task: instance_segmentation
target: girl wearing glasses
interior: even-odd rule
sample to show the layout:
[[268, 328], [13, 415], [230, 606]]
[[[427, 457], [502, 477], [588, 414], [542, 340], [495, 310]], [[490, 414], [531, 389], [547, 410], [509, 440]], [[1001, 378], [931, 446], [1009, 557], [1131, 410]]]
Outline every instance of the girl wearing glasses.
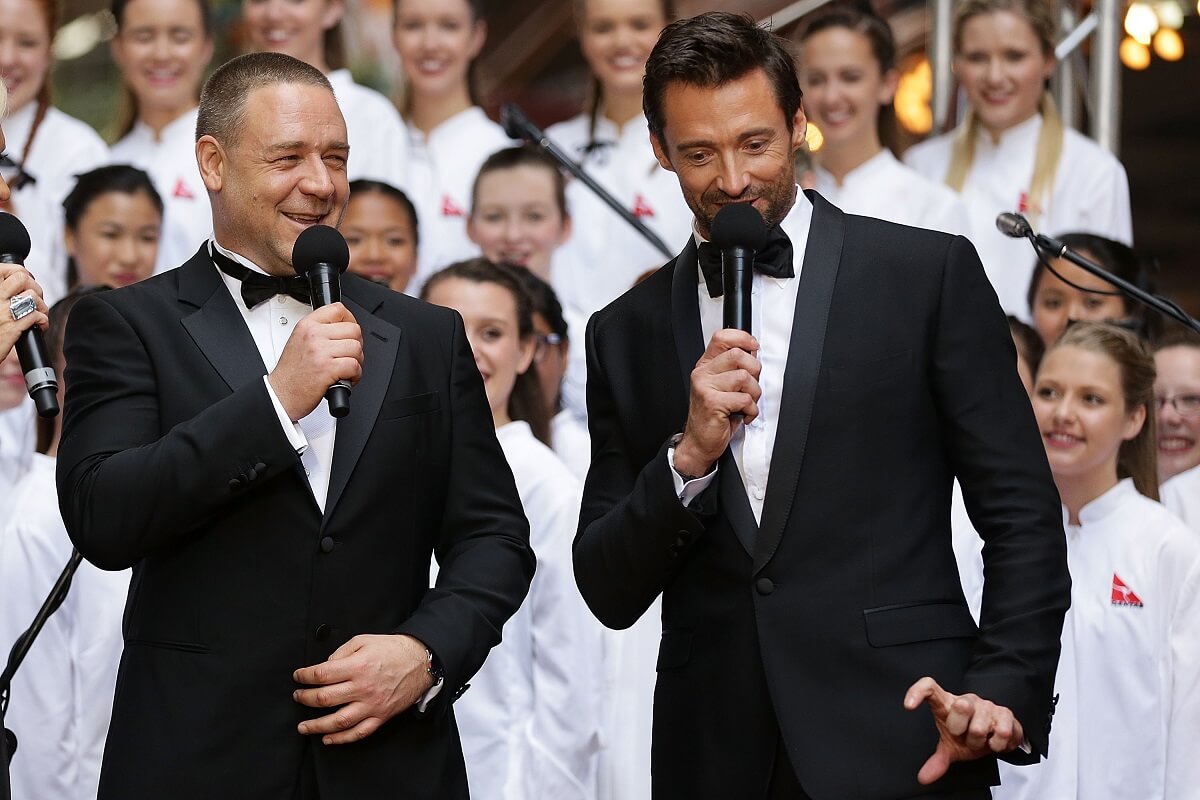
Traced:
[[1067, 560], [1072, 578], [1072, 604], [1065, 620], [1054, 690], [1058, 698], [1049, 747], [1050, 758], [1030, 767], [1001, 766], [1001, 786], [993, 791], [996, 798], [1106, 799], [1111, 800], [1179, 799], [1193, 796], [1200, 777], [1200, 763], [1194, 753], [1200, 730], [1200, 539], [1157, 501], [1153, 357], [1133, 332], [1105, 323], [1080, 323], [1069, 328], [1046, 354], [1036, 376], [1033, 404], [1053, 476], [1063, 501]]
[[598, 713], [601, 630], [575, 589], [570, 554], [579, 512], [581, 485], [549, 448], [549, 417], [532, 363], [535, 350], [532, 304], [513, 268], [477, 258], [449, 266], [431, 276], [422, 289], [422, 300], [457, 310], [462, 316], [495, 422], [497, 436], [511, 468], [530, 527], [530, 541], [538, 559], [537, 571], [524, 604], [505, 626], [504, 636], [455, 707], [472, 797], [487, 800], [587, 800], [593, 796], [599, 737]]
[[1157, 404], [1159, 477], [1163, 482], [1160, 489], [1163, 503], [1192, 527], [1200, 532], [1200, 335], [1174, 325], [1156, 344], [1155, 360], [1157, 372], [1155, 391]]

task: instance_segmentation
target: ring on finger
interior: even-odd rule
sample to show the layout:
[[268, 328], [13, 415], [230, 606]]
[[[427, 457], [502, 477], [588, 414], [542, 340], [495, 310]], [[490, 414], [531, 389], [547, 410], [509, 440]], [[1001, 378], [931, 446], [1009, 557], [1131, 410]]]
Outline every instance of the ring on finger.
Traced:
[[9, 304], [10, 314], [15, 322], [34, 312], [37, 307], [35, 299], [31, 295], [26, 294], [15, 296], [9, 299]]

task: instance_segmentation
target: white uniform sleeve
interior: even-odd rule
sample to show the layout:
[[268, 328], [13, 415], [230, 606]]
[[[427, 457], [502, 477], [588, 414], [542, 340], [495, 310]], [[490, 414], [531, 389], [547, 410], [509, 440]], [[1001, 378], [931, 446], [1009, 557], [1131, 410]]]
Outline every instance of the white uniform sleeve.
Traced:
[[1182, 800], [1196, 797], [1200, 781], [1200, 760], [1196, 757], [1200, 746], [1200, 559], [1194, 558], [1177, 589], [1177, 603], [1171, 617], [1167, 654], [1169, 661], [1169, 719], [1167, 733], [1167, 757], [1164, 800]]
[[533, 643], [532, 673], [534, 708], [526, 735], [530, 760], [522, 776], [524, 785], [521, 797], [531, 800], [589, 800], [594, 797], [599, 741], [599, 709], [595, 703], [602, 678], [601, 628], [586, 608], [576, 588], [572, 572], [571, 547], [579, 513], [580, 493], [577, 483], [569, 493], [558, 483], [536, 496], [537, 510], [529, 509], [531, 525], [541, 523], [547, 527], [534, 546], [538, 556], [538, 568], [529, 597]]

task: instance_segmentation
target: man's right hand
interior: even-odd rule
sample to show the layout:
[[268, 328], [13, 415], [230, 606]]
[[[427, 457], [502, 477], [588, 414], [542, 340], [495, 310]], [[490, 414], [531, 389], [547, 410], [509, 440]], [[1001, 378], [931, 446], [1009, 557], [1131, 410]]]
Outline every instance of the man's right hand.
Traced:
[[276, 368], [267, 377], [283, 409], [292, 421], [299, 421], [316, 408], [331, 385], [340, 380], [355, 384], [362, 375], [363, 349], [361, 330], [351, 312], [342, 303], [334, 303], [315, 310], [298, 323], [284, 348]]
[[[748, 333], [735, 329], [723, 329], [716, 332], [692, 373], [688, 416], [683, 435], [675, 449], [673, 459], [675, 470], [684, 475], [706, 475], [726, 449], [739, 424], [752, 422], [758, 415], [757, 401], [762, 394], [758, 381], [762, 366], [754, 354], [758, 352], [758, 342]], [[744, 415], [741, 420], [730, 416], [738, 413]]]

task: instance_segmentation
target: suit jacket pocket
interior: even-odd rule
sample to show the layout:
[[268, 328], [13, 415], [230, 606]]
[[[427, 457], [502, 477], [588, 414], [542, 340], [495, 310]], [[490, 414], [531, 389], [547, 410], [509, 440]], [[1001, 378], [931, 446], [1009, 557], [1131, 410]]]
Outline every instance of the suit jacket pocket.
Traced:
[[440, 408], [440, 397], [437, 391], [399, 398], [384, 403], [381, 409], [381, 419], [396, 419], [423, 413], [435, 411]]
[[668, 670], [684, 666], [690, 659], [693, 634], [689, 632], [673, 631], [663, 631], [657, 664], [657, 671]]
[[977, 635], [978, 629], [966, 605], [953, 602], [922, 602], [865, 609], [863, 613], [868, 641], [874, 648], [951, 638], [972, 638]]

